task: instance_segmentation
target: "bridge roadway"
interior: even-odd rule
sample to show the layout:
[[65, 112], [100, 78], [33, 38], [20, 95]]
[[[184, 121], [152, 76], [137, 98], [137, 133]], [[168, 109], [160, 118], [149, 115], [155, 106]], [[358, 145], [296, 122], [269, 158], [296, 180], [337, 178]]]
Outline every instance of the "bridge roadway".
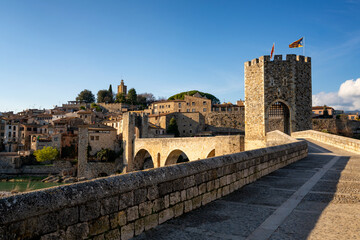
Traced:
[[278, 170], [239, 190], [225, 197], [175, 219], [169, 221], [134, 238], [138, 240], [185, 239], [304, 239], [360, 239], [360, 155], [354, 154], [329, 145], [307, 139], [309, 143], [309, 153], [308, 157], [286, 167]]

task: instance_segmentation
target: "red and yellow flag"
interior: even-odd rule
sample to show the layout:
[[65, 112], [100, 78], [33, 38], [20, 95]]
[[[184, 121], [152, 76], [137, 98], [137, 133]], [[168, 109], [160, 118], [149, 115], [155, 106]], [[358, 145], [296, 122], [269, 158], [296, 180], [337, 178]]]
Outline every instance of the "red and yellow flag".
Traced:
[[274, 44], [275, 46], [274, 42], [272, 47], [270, 59], [272, 59], [274, 51]]
[[289, 48], [296, 48], [303, 47], [303, 36], [302, 38], [294, 42], [289, 45]]

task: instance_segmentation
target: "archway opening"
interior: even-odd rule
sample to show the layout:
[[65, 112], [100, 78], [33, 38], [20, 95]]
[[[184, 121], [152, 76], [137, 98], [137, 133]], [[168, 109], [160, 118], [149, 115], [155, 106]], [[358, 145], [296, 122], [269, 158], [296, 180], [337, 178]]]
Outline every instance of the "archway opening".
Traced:
[[206, 158], [216, 157], [215, 156], [215, 149], [214, 149], [211, 151], [210, 152], [207, 156]]
[[179, 163], [188, 162], [189, 160], [186, 154], [182, 151], [177, 149], [178, 150], [173, 150], [168, 156], [165, 162], [165, 165], [171, 165]]
[[270, 107], [268, 113], [268, 117], [267, 132], [278, 130], [285, 133], [290, 135], [290, 111], [287, 105], [282, 102], [277, 102], [273, 103]]
[[150, 154], [147, 150], [143, 149], [142, 149], [138, 151], [134, 158], [133, 167], [133, 169], [134, 171], [147, 169], [152, 168], [154, 168], [154, 165], [153, 160]]

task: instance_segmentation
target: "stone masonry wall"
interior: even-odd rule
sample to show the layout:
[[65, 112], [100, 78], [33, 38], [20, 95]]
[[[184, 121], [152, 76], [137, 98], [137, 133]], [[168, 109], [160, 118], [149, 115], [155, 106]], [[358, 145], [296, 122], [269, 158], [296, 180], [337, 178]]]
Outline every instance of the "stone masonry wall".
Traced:
[[294, 143], [268, 148], [217, 157], [144, 171], [136, 172], [51, 188], [12, 196], [0, 199], [0, 236], [5, 239], [128, 239], [167, 221], [214, 201], [269, 173], [307, 156], [307, 144], [303, 140]]
[[240, 111], [236, 112], [212, 112], [205, 114], [205, 117], [206, 131], [211, 131], [215, 133], [231, 133], [236, 132], [234, 133], [244, 132], [245, 130], [245, 115], [244, 108], [241, 108]]

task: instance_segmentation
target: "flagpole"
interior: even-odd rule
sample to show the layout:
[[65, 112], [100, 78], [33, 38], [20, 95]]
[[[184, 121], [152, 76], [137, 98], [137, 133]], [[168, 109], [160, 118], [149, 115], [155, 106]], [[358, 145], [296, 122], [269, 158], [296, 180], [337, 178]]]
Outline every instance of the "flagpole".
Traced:
[[305, 40], [305, 35], [304, 37], [304, 41], [303, 52], [304, 57], [305, 55], [305, 43], [306, 45]]

